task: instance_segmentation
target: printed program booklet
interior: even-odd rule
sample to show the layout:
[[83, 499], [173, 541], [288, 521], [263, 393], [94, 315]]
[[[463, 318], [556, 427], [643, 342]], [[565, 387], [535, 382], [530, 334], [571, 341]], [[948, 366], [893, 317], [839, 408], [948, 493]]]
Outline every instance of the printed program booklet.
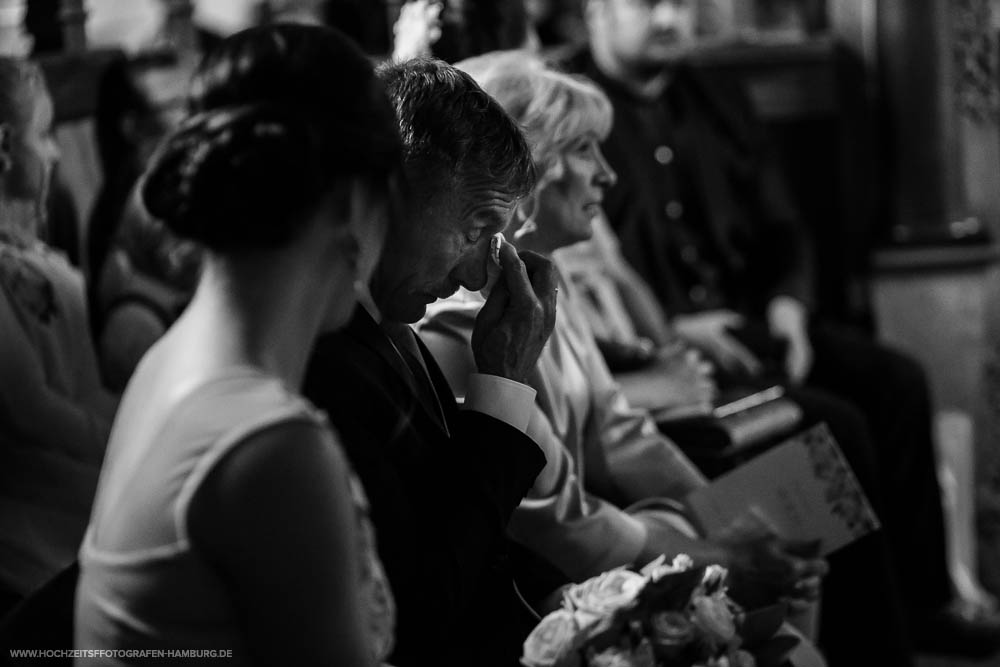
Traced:
[[857, 479], [828, 428], [821, 424], [778, 445], [690, 494], [687, 503], [710, 537], [724, 530], [749, 509], [754, 508], [786, 539], [808, 541], [821, 539], [821, 555], [826, 555], [879, 528], [879, 521]]

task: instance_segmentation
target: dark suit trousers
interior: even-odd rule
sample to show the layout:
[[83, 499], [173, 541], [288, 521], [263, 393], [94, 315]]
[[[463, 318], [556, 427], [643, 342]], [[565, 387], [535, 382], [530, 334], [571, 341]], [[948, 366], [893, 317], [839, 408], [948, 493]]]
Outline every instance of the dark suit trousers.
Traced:
[[[888, 635], [898, 634], [900, 647], [907, 645], [907, 626], [924, 614], [943, 607], [953, 593], [947, 567], [943, 513], [932, 438], [931, 407], [927, 381], [918, 363], [853, 331], [817, 325], [810, 330], [816, 360], [804, 387], [789, 388], [789, 394], [804, 410], [806, 423], [827, 422], [871, 499], [883, 524], [883, 531], [839, 552], [831, 558], [831, 572], [824, 587], [824, 621], [821, 628], [822, 642], [833, 660], [846, 647], [861, 640], [857, 633], [872, 635], [860, 643], [880, 640], [889, 655], [892, 642]], [[770, 377], [756, 380], [761, 385], [780, 381], [782, 345], [770, 337], [762, 323], [752, 323], [735, 334], [763, 358]], [[886, 660], [885, 664], [905, 664]], [[837, 619], [850, 619], [849, 625]]]
[[945, 532], [941, 492], [937, 476], [937, 461], [932, 436], [932, 411], [928, 385], [923, 369], [913, 360], [853, 332], [827, 327], [816, 327], [812, 333], [816, 362], [808, 383], [847, 399], [858, 407], [866, 417], [876, 444], [874, 448], [886, 528], [903, 588], [904, 601], [912, 614], [920, 614], [939, 610], [950, 601], [953, 591], [947, 565]]
[[[832, 667], [849, 667], [868, 664], [895, 667], [912, 667], [911, 644], [898, 569], [887, 531], [880, 530], [828, 556], [830, 571], [824, 582], [820, 614], [819, 643]], [[787, 393], [803, 408], [805, 426], [827, 422], [880, 518], [886, 514], [879, 476], [879, 469], [867, 423], [860, 411], [851, 404], [825, 391], [811, 388], [793, 388]]]
[[[878, 508], [888, 535], [908, 608], [918, 613], [941, 609], [950, 599], [953, 592], [947, 568], [943, 512], [932, 433], [932, 412], [927, 381], [922, 368], [913, 360], [854, 331], [827, 326], [815, 326], [810, 332], [815, 354], [814, 367], [804, 386], [790, 389], [791, 395], [803, 406], [809, 418], [821, 422], [827, 413], [835, 434], [855, 468], [867, 468], [871, 471], [857, 470]], [[780, 367], [781, 346], [773, 341], [762, 324], [752, 323], [736, 335], [761, 355], [772, 376], [756, 382], [763, 384], [783, 381], [774, 370]]]

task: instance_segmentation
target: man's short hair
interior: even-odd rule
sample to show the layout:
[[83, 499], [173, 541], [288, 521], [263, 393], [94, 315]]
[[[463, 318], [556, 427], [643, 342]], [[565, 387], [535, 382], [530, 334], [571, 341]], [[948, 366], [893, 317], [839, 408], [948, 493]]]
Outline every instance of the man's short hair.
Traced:
[[497, 102], [481, 89], [470, 76], [439, 60], [431, 59], [415, 59], [400, 63], [385, 64], [377, 71], [394, 106], [404, 147], [404, 158], [411, 185], [428, 194], [439, 189], [424, 187], [430, 179], [443, 179], [448, 186], [460, 188], [471, 182], [492, 181], [495, 187], [517, 198], [528, 195], [535, 185], [535, 173], [531, 152], [518, 125]]

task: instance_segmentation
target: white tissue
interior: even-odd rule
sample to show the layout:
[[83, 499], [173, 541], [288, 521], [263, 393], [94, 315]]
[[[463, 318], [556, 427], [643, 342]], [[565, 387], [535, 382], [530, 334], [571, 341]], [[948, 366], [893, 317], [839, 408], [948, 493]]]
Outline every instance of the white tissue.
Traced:
[[492, 288], [502, 273], [500, 258], [500, 249], [505, 241], [503, 233], [498, 232], [491, 237], [490, 253], [486, 265], [487, 277], [487, 281], [480, 293], [484, 296], [488, 296]]

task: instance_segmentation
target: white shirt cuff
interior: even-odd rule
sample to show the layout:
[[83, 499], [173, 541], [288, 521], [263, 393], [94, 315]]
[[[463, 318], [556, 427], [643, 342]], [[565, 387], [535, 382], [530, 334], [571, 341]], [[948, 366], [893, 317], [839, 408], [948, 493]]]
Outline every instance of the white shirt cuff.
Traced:
[[531, 387], [503, 377], [485, 374], [473, 373], [469, 377], [463, 409], [477, 411], [504, 422], [522, 432], [526, 431], [532, 412], [536, 391]]

